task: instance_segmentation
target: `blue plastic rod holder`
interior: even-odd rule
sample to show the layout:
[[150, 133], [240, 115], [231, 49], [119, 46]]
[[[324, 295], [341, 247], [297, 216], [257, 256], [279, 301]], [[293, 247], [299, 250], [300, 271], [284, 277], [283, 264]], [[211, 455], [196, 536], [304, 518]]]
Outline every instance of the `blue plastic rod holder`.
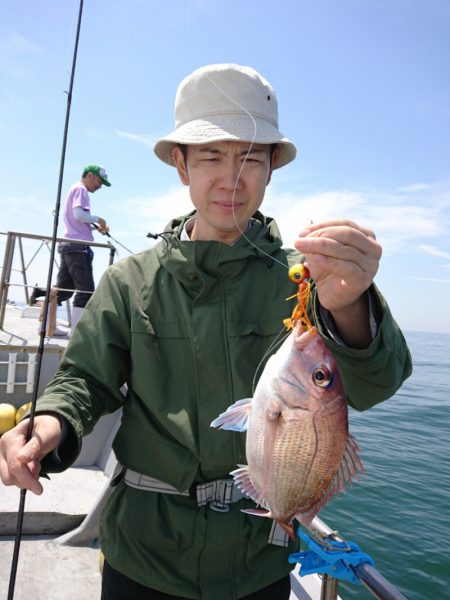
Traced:
[[361, 580], [356, 575], [352, 568], [362, 563], [375, 564], [373, 559], [368, 555], [362, 552], [356, 543], [344, 541], [339, 541], [330, 536], [325, 537], [322, 541], [317, 541], [299, 528], [297, 532], [300, 537], [308, 546], [309, 550], [291, 554], [288, 558], [289, 563], [300, 563], [299, 575], [303, 576], [314, 573], [322, 574], [326, 574], [337, 579], [348, 581], [355, 584], [360, 584]]

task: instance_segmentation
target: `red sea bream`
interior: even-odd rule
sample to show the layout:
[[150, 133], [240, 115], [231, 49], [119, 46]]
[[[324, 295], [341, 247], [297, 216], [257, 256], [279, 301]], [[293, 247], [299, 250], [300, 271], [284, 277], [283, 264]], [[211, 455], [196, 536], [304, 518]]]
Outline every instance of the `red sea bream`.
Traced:
[[240, 467], [231, 473], [241, 490], [262, 508], [245, 510], [249, 513], [273, 518], [293, 536], [292, 519], [296, 519], [305, 525], [309, 525], [315, 516], [338, 491], [345, 491], [345, 484], [364, 470], [357, 453], [359, 449], [355, 440], [348, 430], [348, 410], [343, 386], [334, 357], [314, 326], [304, 332], [298, 323], [275, 354], [269, 359], [256, 388], [253, 398], [238, 401], [213, 421], [212, 426], [235, 431], [247, 431], [246, 454], [248, 465]]

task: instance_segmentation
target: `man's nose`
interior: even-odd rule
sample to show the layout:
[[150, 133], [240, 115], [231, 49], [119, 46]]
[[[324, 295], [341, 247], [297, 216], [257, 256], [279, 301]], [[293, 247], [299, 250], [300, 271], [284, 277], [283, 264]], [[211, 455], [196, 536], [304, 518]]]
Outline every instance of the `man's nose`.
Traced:
[[221, 177], [221, 182], [224, 187], [232, 190], [239, 187], [241, 184], [241, 166], [233, 161], [227, 161], [223, 166]]

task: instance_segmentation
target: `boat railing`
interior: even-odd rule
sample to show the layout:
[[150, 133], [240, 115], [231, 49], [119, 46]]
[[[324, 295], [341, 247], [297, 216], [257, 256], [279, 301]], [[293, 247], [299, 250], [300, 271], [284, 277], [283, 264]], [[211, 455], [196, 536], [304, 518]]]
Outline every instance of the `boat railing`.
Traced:
[[[408, 600], [405, 596], [376, 569], [373, 565], [368, 562], [361, 562], [359, 565], [349, 567], [360, 581], [372, 595], [380, 600]], [[338, 600], [338, 595], [339, 579], [333, 577], [326, 573], [321, 576], [322, 579], [320, 600]], [[337, 532], [332, 530], [325, 522], [318, 517], [315, 517], [308, 529], [317, 538], [322, 538], [332, 535], [334, 540], [345, 541]]]
[[[23, 288], [25, 304], [29, 305], [30, 299], [29, 288], [34, 288], [36, 285], [30, 285], [28, 281], [28, 271], [31, 265], [40, 251], [46, 248], [50, 251], [50, 246], [53, 238], [50, 236], [14, 231], [0, 232], [0, 235], [6, 235], [6, 241], [0, 283], [0, 329], [3, 328], [6, 306], [8, 302], [9, 289], [12, 287], [18, 287]], [[113, 263], [116, 252], [116, 248], [109, 242], [108, 243], [90, 242], [57, 237], [56, 242], [68, 242], [76, 244], [88, 245], [92, 247], [101, 248], [109, 250], [109, 266]], [[27, 263], [25, 259], [23, 240], [38, 240], [40, 244]], [[21, 274], [22, 283], [15, 283], [11, 281], [12, 273], [17, 271]], [[19, 252], [19, 267], [14, 269], [14, 258], [16, 250], [16, 244]], [[70, 322], [70, 303], [66, 301], [69, 320]], [[55, 257], [55, 266], [59, 266]], [[85, 290], [73, 290], [67, 291], [83, 291]], [[45, 287], [45, 285], [38, 287]]]

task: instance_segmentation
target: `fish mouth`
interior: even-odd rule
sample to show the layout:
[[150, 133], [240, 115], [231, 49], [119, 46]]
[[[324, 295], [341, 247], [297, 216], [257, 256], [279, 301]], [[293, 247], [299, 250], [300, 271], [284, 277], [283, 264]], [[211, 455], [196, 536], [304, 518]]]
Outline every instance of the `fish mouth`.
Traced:
[[293, 332], [295, 334], [295, 338], [296, 343], [300, 343], [303, 346], [307, 344], [313, 336], [317, 335], [318, 332], [316, 327], [314, 326], [305, 330], [304, 330], [299, 326], [295, 326]]

